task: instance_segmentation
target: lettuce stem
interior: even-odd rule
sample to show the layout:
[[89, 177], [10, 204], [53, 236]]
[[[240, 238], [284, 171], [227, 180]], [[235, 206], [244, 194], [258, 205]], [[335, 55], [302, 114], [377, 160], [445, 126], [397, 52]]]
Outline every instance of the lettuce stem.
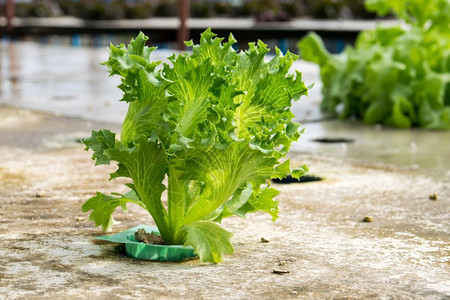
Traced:
[[184, 217], [186, 202], [186, 188], [187, 182], [179, 178], [184, 171], [177, 170], [176, 166], [171, 163], [169, 167], [168, 186], [168, 206], [169, 228], [171, 235], [171, 242], [175, 243], [177, 239], [178, 232], [180, 227], [180, 222]]

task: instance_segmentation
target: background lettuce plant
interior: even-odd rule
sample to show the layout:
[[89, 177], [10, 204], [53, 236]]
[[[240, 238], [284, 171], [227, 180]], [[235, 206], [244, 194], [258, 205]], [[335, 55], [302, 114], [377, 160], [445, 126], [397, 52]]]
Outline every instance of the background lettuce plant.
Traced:
[[366, 8], [382, 16], [391, 12], [405, 23], [394, 27], [379, 27], [374, 30], [362, 32], [357, 39], [355, 47], [347, 47], [344, 52], [338, 55], [332, 55], [327, 52], [320, 37], [312, 33], [301, 40], [298, 45], [304, 59], [319, 64], [321, 68], [320, 72], [323, 83], [323, 99], [321, 105], [323, 111], [334, 114], [338, 114], [340, 118], [359, 117], [369, 124], [380, 123], [403, 128], [417, 126], [433, 129], [450, 129], [450, 0], [366, 0]]
[[[236, 41], [231, 34], [226, 43], [208, 29], [201, 36], [200, 44], [187, 43], [193, 52], [170, 56], [168, 65], [150, 61], [150, 53], [156, 49], [144, 46], [148, 38], [142, 33], [128, 45], [110, 46], [110, 58], [106, 63], [111, 74], [122, 77], [119, 87], [123, 92], [123, 100], [129, 104], [128, 112], [123, 122], [119, 141], [114, 133], [107, 130], [93, 131], [91, 137], [85, 140], [86, 150], [91, 149], [97, 165], [117, 161], [118, 170], [111, 174], [111, 178], [126, 177], [132, 179], [127, 185], [131, 190], [124, 195], [118, 194], [106, 195], [99, 192], [82, 206], [84, 213], [91, 210], [90, 219], [105, 230], [113, 225], [112, 213], [118, 207], [126, 210], [126, 203], [134, 203], [146, 209], [152, 216], [166, 244], [181, 244], [192, 246], [202, 261], [219, 262], [224, 254], [233, 252], [230, 240], [232, 234], [218, 225], [222, 219], [233, 215], [244, 216], [249, 212], [264, 211], [271, 215], [274, 221], [278, 216], [278, 202], [272, 198], [279, 193], [268, 184], [270, 178], [283, 177], [289, 172], [296, 178], [307, 172], [306, 166], [291, 171], [288, 160], [281, 161], [288, 151], [291, 143], [300, 137], [299, 124], [292, 121], [291, 100], [297, 100], [308, 92], [302, 80], [300, 72], [288, 73], [292, 63], [299, 57], [290, 53], [283, 55], [277, 48], [275, 57], [266, 63], [264, 59], [269, 50], [263, 42], [250, 43], [248, 51], [235, 51], [232, 46]], [[167, 208], [161, 200], [161, 194], [167, 189]]]

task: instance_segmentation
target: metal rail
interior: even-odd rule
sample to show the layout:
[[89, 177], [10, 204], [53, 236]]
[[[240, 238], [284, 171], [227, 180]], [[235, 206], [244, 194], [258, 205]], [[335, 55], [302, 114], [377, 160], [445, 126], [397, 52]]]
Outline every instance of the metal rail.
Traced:
[[[249, 40], [275, 38], [298, 38], [310, 31], [315, 31], [325, 36], [338, 37], [355, 37], [360, 30], [374, 29], [378, 21], [326, 20], [294, 20], [290, 22], [283, 22], [261, 23], [249, 18], [215, 18], [211, 19], [187, 19], [184, 28], [193, 38], [210, 26], [214, 32], [223, 36], [232, 32], [240, 40]], [[72, 17], [60, 17], [56, 18], [14, 18], [13, 23], [14, 27], [11, 34], [15, 35], [52, 34], [59, 34], [63, 35], [80, 34], [123, 33], [135, 34], [141, 30], [152, 36], [152, 40], [167, 41], [177, 41], [177, 30], [181, 28], [179, 19], [175, 17], [171, 18], [153, 18], [142, 20], [122, 20], [96, 21], [84, 20]], [[387, 25], [397, 24], [398, 20], [385, 20], [380, 24]], [[0, 25], [5, 26], [7, 20], [0, 18]], [[189, 40], [188, 35], [182, 40]]]

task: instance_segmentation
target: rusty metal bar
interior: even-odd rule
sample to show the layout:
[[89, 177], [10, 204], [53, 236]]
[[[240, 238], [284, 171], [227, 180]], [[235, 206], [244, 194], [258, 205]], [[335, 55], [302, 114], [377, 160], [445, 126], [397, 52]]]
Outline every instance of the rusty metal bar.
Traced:
[[177, 33], [177, 37], [178, 47], [179, 50], [185, 50], [185, 46], [184, 41], [186, 41], [190, 39], [189, 29], [187, 26], [186, 22], [189, 17], [190, 13], [190, 9], [189, 0], [178, 0], [178, 15], [180, 23]]
[[13, 26], [12, 22], [15, 12], [14, 5], [14, 1], [12, 0], [6, 0], [6, 19], [7, 23], [6, 30], [7, 32], [11, 32], [13, 28]]

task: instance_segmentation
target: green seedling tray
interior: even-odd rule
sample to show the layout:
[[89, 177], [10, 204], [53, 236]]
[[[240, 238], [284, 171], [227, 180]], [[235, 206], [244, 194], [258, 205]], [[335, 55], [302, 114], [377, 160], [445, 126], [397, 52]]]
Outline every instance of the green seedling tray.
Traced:
[[186, 247], [182, 245], [159, 245], [147, 244], [137, 241], [134, 236], [137, 231], [142, 228], [148, 233], [152, 233], [156, 235], [160, 235], [157, 227], [144, 225], [139, 225], [137, 226], [113, 235], [97, 237], [95, 238], [102, 240], [125, 244], [126, 250], [126, 255], [133, 258], [145, 260], [160, 261], [178, 261], [185, 258], [195, 257], [194, 250], [191, 246]]

